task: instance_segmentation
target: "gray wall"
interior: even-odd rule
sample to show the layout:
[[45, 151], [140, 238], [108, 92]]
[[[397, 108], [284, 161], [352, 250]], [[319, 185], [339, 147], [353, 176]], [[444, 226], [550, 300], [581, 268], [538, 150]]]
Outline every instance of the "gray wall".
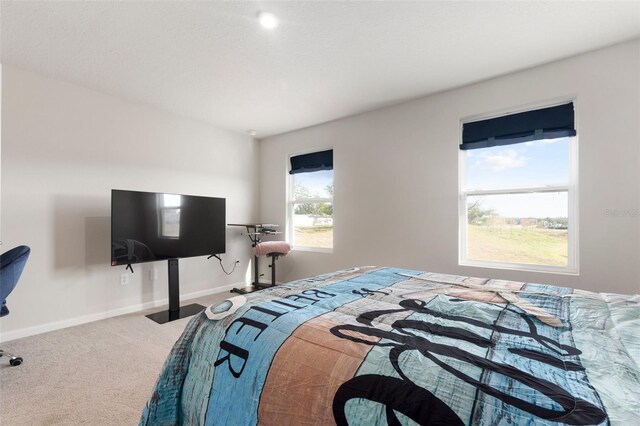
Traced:
[[[167, 263], [163, 262], [137, 265], [128, 285], [120, 286], [120, 276], [125, 267], [110, 267], [110, 192], [112, 188], [192, 194], [227, 198], [227, 222], [255, 220], [258, 206], [257, 174], [247, 165], [257, 161], [258, 143], [247, 136], [221, 130], [204, 123], [186, 119], [81, 87], [4, 65], [2, 76], [2, 211], [1, 226], [3, 251], [20, 244], [31, 245], [32, 253], [19, 285], [9, 298], [10, 315], [2, 319], [2, 336], [5, 340], [155, 305], [167, 297]], [[249, 268], [250, 245], [236, 230], [228, 229], [226, 264], [241, 258], [240, 264], [232, 276], [222, 274], [217, 261], [200, 257], [180, 260], [181, 294], [198, 294], [243, 281]], [[150, 268], [157, 268], [159, 280], [149, 280]]]
[[[334, 146], [334, 252], [330, 254], [296, 251], [279, 261], [279, 280], [284, 281], [356, 265], [387, 265], [466, 275], [550, 283], [597, 291], [631, 293], [640, 293], [640, 216], [632, 214], [622, 217], [607, 217], [606, 209], [638, 211], [640, 186], [640, 43], [634, 41], [394, 106], [266, 139], [260, 142], [260, 220], [285, 224], [286, 202], [287, 155], [297, 151]], [[579, 276], [458, 266], [458, 151], [460, 119], [572, 96], [577, 97], [577, 117], [579, 136]]]

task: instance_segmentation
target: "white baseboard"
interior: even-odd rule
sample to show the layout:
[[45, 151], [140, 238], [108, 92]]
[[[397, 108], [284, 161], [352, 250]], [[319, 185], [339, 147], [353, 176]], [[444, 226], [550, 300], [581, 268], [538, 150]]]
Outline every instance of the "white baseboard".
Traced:
[[[5, 342], [39, 334], [96, 321], [131, 313], [138, 312], [168, 304], [168, 298], [137, 304], [89, 315], [44, 324], [0, 333], [0, 341]], [[245, 283], [241, 282], [190, 293], [187, 293], [180, 296], [180, 300], [183, 301], [218, 293], [229, 291], [235, 287], [245, 287]]]

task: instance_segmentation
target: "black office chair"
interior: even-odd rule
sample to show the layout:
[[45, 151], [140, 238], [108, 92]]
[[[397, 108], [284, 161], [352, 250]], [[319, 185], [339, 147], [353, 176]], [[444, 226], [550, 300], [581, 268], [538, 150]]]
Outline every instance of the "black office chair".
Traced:
[[[0, 318], [9, 314], [9, 310], [6, 304], [6, 299], [15, 287], [25, 266], [30, 253], [30, 248], [27, 246], [19, 246], [0, 255], [0, 300], [2, 303], [0, 310]], [[21, 364], [23, 359], [0, 349], [0, 357], [10, 357], [10, 366], [16, 366]]]

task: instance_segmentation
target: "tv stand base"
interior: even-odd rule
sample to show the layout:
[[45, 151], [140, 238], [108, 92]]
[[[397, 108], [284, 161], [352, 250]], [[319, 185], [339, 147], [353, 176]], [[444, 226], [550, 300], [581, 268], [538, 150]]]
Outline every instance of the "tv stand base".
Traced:
[[273, 287], [275, 285], [265, 283], [261, 283], [257, 284], [257, 286], [254, 282], [252, 285], [247, 287], [241, 288], [234, 288], [230, 290], [231, 293], [246, 294], [247, 294], [267, 288]]
[[199, 313], [205, 309], [205, 306], [197, 304], [189, 304], [178, 308], [180, 309], [172, 311], [168, 310], [146, 315], [146, 317], [156, 322], [156, 323], [163, 324], [172, 321], [192, 316]]

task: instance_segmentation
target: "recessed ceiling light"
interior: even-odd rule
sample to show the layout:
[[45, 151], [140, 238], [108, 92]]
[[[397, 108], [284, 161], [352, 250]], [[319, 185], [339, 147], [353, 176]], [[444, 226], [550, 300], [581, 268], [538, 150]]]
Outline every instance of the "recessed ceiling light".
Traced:
[[273, 29], [277, 27], [279, 23], [279, 21], [277, 17], [271, 13], [262, 11], [264, 12], [258, 12], [258, 18], [261, 25], [265, 28], [269, 29]]
[[257, 131], [253, 129], [250, 129], [245, 132], [247, 133], [251, 136], [255, 136], [257, 135]]

